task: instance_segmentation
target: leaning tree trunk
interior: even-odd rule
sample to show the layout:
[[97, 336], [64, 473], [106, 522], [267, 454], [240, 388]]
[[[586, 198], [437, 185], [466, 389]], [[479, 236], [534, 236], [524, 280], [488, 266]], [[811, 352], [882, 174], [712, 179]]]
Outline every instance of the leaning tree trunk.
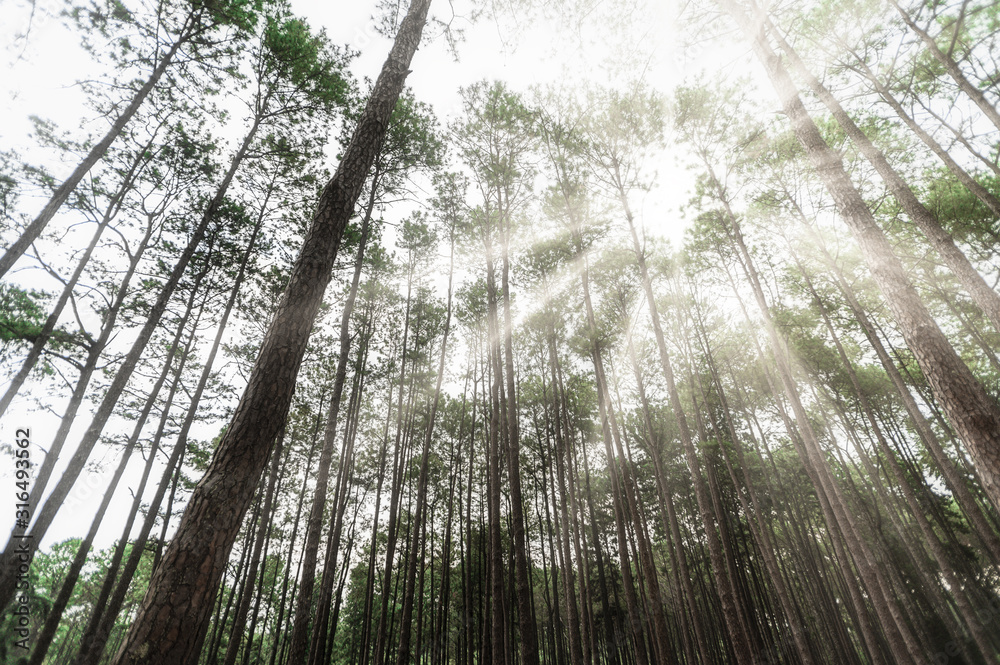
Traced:
[[953, 237], [944, 229], [939, 221], [919, 200], [913, 191], [864, 132], [854, 121], [835, 97], [808, 69], [797, 53], [766, 16], [761, 16], [767, 28], [775, 37], [779, 45], [788, 58], [793, 70], [805, 79], [813, 93], [823, 102], [850, 139], [876, 170], [900, 206], [924, 234], [934, 249], [991, 322], [996, 330], [1000, 332], [1000, 296], [975, 269], [965, 255], [955, 244]]
[[[112, 478], [102, 498], [101, 503], [86, 536], [81, 543], [64, 579], [59, 593], [48, 614], [28, 665], [41, 665], [55, 636], [65, 610], [70, 600], [98, 531], [118, 485], [151, 411], [173, 365], [173, 359], [177, 352], [191, 311], [188, 306], [185, 317], [181, 321], [163, 364], [160, 374], [147, 396], [143, 409], [136, 420], [133, 432], [119, 456], [119, 462]], [[131, 530], [134, 514], [129, 514], [123, 536], [119, 544], [122, 548]], [[95, 605], [96, 610], [102, 610], [104, 601], [98, 601]], [[147, 455], [147, 464], [151, 464], [156, 455]], [[142, 489], [137, 491], [141, 498]], [[187, 354], [188, 347], [182, 352]]]
[[19, 238], [11, 244], [0, 258], [0, 278], [2, 278], [38, 237], [60, 208], [91, 169], [101, 160], [108, 149], [137, 111], [163, 75], [181, 46], [194, 36], [193, 23], [190, 17], [181, 33], [164, 55], [145, 83], [135, 94], [129, 104], [114, 122], [100, 141], [91, 148], [87, 155], [67, 179], [54, 191], [52, 196], [40, 213], [25, 229]]
[[832, 197], [840, 214], [856, 239], [874, 278], [907, 343], [953, 427], [967, 446], [975, 462], [987, 494], [996, 506], [1000, 507], [1000, 406], [988, 394], [950, 344], [922, 302], [890, 244], [845, 170], [840, 156], [829, 147], [800, 99], [798, 92], [785, 67], [768, 42], [762, 25], [751, 20], [734, 0], [716, 0], [719, 5], [732, 16], [749, 40], [768, 74], [795, 133], [813, 167]]
[[380, 146], [422, 34], [430, 0], [413, 0], [337, 171], [323, 191], [315, 215], [234, 417], [203, 479], [196, 488], [124, 642], [112, 665], [187, 663], [196, 661], [205, 635], [213, 599], [243, 517], [276, 438], [286, 419], [302, 357], [330, 275], [342, 234]]
[[858, 302], [853, 291], [825, 247], [820, 245], [827, 263], [849, 307], [892, 382], [909, 415], [917, 433], [941, 471], [947, 486], [982, 544], [990, 553], [994, 563], [1000, 562], [1000, 541], [959, 471], [947, 454], [931, 425], [924, 416], [868, 317]]
[[[876, 567], [876, 562], [868, 545], [861, 537], [857, 528], [854, 514], [848, 510], [836, 481], [833, 476], [800, 398], [784, 343], [777, 333], [757, 270], [744, 241], [739, 223], [729, 206], [728, 200], [723, 197], [721, 201], [725, 210], [726, 230], [737, 253], [737, 258], [753, 291], [774, 356], [774, 360], [781, 384], [793, 411], [801, 445], [801, 456], [808, 472], [811, 466], [817, 496], [821, 499], [828, 526], [834, 539], [839, 528], [865, 585], [895, 657], [902, 662], [915, 662], [919, 660], [914, 635], [902, 617], [898, 605], [888, 591], [883, 569]], [[796, 438], [790, 421], [786, 423], [790, 437]], [[913, 661], [905, 659], [908, 652]]]
[[[127, 526], [116, 548], [112, 563], [108, 566], [101, 592], [89, 619], [87, 628], [81, 636], [78, 655], [74, 660], [74, 665], [95, 664], [100, 661], [110, 635], [126, 597], [127, 591], [138, 568], [149, 535], [159, 515], [159, 508], [173, 473], [185, 448], [185, 442], [179, 438], [175, 443], [160, 481], [156, 486], [154, 497], [150, 502], [138, 536], [131, 543], [132, 547], [123, 569], [119, 569], [129, 537], [131, 526], [141, 507], [141, 500], [161, 444], [164, 440], [166, 428], [177, 392], [182, 389], [183, 373], [197, 330], [199, 320], [205, 306], [204, 300], [197, 316], [193, 322], [187, 345], [180, 354], [180, 360], [169, 391], [164, 401], [156, 431], [154, 432], [142, 478], [136, 490]], [[189, 310], [198, 287], [197, 282], [192, 290], [192, 297], [188, 302]], [[189, 406], [189, 413], [195, 406]]]
[[[29, 503], [35, 505], [46, 489], [57, 461], [63, 456], [62, 451], [78, 412], [86, 397], [90, 380], [97, 367], [101, 355], [116, 329], [117, 318], [123, 309], [131, 281], [138, 269], [140, 259], [144, 254], [157, 227], [150, 219], [147, 227], [133, 254], [122, 279], [117, 286], [117, 293], [107, 309], [106, 317], [102, 324], [98, 338], [90, 343], [86, 359], [80, 370], [70, 399], [61, 417], [59, 426], [35, 478]], [[0, 577], [0, 607], [3, 606], [7, 591], [2, 577]]]
[[[883, 458], [907, 504], [908, 508], [937, 564], [938, 570], [957, 607], [958, 613], [983, 658], [988, 660], [994, 650], [980, 622], [977, 618], [971, 602], [966, 592], [967, 585], [960, 579], [936, 533], [923, 511], [914, 491], [890, 448], [876, 419], [872, 408], [830, 319], [825, 307], [798, 258], [794, 257], [821, 317], [845, 368], [862, 411], [868, 421]], [[935, 581], [930, 581], [927, 591], [933, 594], [941, 593], [933, 585]], [[963, 654], [968, 655], [968, 650], [965, 644], [966, 635], [962, 635], [963, 641], [960, 646]], [[949, 608], [942, 608], [942, 619], [952, 623], [952, 617], [945, 615]], [[901, 539], [907, 537], [900, 528]], [[920, 561], [914, 556], [915, 563], [919, 565]], [[933, 575], [926, 575], [929, 580]]]

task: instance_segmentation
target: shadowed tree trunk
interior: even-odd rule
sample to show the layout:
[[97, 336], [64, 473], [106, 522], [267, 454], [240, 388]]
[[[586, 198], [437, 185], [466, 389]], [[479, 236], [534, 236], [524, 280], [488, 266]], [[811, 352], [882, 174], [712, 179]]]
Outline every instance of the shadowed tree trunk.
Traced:
[[152, 665], [193, 662], [201, 651], [213, 599], [243, 517], [278, 434], [285, 421], [307, 340], [328, 282], [342, 234], [383, 139], [422, 33], [430, 0], [413, 0], [396, 36], [395, 42], [333, 179], [324, 188], [315, 215], [236, 412], [203, 479], [195, 489], [175, 535], [151, 581], [146, 596], [118, 654], [112, 660], [113, 665]]

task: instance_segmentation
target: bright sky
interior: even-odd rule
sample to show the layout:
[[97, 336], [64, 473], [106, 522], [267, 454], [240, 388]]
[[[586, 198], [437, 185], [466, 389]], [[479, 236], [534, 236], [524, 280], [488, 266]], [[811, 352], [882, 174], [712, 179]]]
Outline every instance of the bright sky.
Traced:
[[[597, 2], [589, 20], [574, 26], [540, 16], [529, 22], [512, 20], [513, 10], [509, 10], [496, 22], [484, 16], [474, 24], [461, 17], [470, 14], [472, 2], [461, 0], [452, 3], [432, 2], [431, 17], [447, 22], [453, 5], [457, 15], [452, 25], [465, 30], [465, 39], [458, 47], [459, 62], [451, 55], [438, 25], [427, 26], [434, 39], [426, 39], [414, 58], [407, 82], [419, 99], [432, 104], [440, 120], [447, 122], [462, 110], [459, 89], [481, 80], [502, 80], [519, 92], [527, 93], [531, 87], [553, 85], [570, 87], [581, 83], [614, 86], [640, 79], [664, 93], [683, 79], [684, 59], [691, 56], [677, 48], [673, 16], [678, 11], [676, 1], [652, 2], [636, 11], [631, 22], [619, 14], [619, 19], [625, 24], [614, 30], [599, 17], [633, 2]], [[292, 0], [293, 7], [315, 26], [323, 26], [335, 43], [346, 43], [362, 53], [353, 67], [356, 75], [376, 78], [391, 43], [372, 29], [373, 3], [314, 3], [307, 0]], [[679, 244], [684, 227], [679, 218], [677, 183], [689, 180], [668, 153], [655, 168], [661, 181], [675, 186], [659, 189], [635, 204], [647, 224]]]

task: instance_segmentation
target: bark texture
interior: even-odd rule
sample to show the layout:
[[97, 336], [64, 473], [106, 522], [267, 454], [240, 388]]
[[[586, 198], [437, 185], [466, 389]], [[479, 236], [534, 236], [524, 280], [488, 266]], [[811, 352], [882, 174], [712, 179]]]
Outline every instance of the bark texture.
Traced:
[[196, 661], [206, 632], [215, 594], [241, 523], [276, 438], [285, 421], [302, 357], [333, 266], [342, 234], [380, 146], [422, 34], [430, 0], [413, 0], [336, 174], [323, 191], [311, 225], [232, 422], [204, 476], [194, 492], [173, 539], [153, 577], [139, 612], [122, 646], [111, 662], [115, 665], [179, 665]]

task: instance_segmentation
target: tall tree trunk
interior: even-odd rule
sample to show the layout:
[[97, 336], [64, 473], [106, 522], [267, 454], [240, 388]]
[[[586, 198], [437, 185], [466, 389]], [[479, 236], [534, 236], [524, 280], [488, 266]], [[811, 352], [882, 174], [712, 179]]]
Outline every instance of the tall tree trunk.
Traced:
[[[827, 523], [836, 544], [838, 540], [834, 529], [838, 529], [846, 543], [846, 551], [837, 555], [846, 563], [849, 552], [866, 587], [895, 657], [904, 660], [908, 654], [912, 659], [919, 660], [917, 646], [913, 635], [887, 589], [887, 583], [882, 572], [876, 568], [871, 550], [859, 534], [853, 514], [847, 509], [836, 481], [833, 477], [801, 400], [791, 370], [784, 346], [774, 326], [758, 275], [742, 237], [738, 222], [728, 207], [728, 201], [722, 200], [727, 209], [727, 230], [739, 252], [741, 265], [753, 289], [771, 345], [782, 387], [793, 411], [797, 428], [793, 428], [790, 420], [786, 423], [790, 436], [801, 444], [801, 456], [816, 486]], [[863, 617], [863, 602], [856, 601], [858, 615]], [[875, 644], [874, 636], [865, 639], [871, 645]], [[870, 633], [870, 629], [862, 622], [862, 628]], [[851, 574], [845, 569], [845, 576]]]
[[623, 190], [619, 190], [619, 197], [623, 206], [633, 242], [633, 247], [640, 270], [640, 275], [659, 354], [660, 364], [666, 383], [671, 408], [677, 421], [682, 445], [694, 486], [696, 500], [707, 538], [712, 569], [716, 584], [716, 591], [722, 605], [727, 633], [737, 661], [741, 665], [748, 665], [752, 659], [751, 645], [736, 604], [734, 589], [735, 580], [730, 580], [725, 569], [724, 558], [715, 523], [712, 517], [711, 503], [691, 434], [675, 382], [673, 370], [662, 329], [651, 280], [630, 207]]
[[[651, 615], [651, 643], [654, 648], [653, 656], [659, 663], [676, 663], [676, 656], [665, 614], [663, 600], [648, 534], [648, 528], [643, 513], [643, 507], [637, 495], [637, 487], [633, 476], [631, 458], [623, 446], [621, 430], [617, 425], [617, 419], [609, 406], [611, 429], [621, 473], [621, 483], [636, 542], [637, 560], [640, 567], [640, 582], [647, 588], [646, 595], [648, 611]], [[616, 382], [613, 372], [611, 381]]]
[[244, 578], [246, 591], [237, 606], [230, 638], [227, 648], [224, 665], [235, 665], [240, 648], [253, 596], [249, 591], [253, 588], [260, 564], [265, 541], [270, 532], [272, 510], [275, 490], [283, 447], [284, 429], [283, 429], [272, 453], [271, 466], [261, 510], [261, 518], [254, 541], [247, 572]]
[[[698, 654], [705, 658], [709, 652], [701, 615], [697, 607], [691, 576], [670, 493], [666, 486], [666, 478], [664, 466], [654, 436], [654, 432], [646, 390], [633, 344], [631, 329], [626, 332], [626, 343], [639, 395], [642, 410], [644, 427], [648, 438], [648, 448], [653, 461], [657, 484], [659, 490], [664, 532], [670, 542], [671, 558], [675, 563], [683, 596], [690, 613]], [[685, 638], [686, 652], [688, 659], [695, 663], [695, 656]]]
[[[501, 515], [501, 479], [500, 470], [502, 425], [501, 410], [504, 395], [494, 258], [491, 233], [488, 227], [485, 231], [487, 302], [488, 357], [490, 389], [490, 410], [488, 430], [487, 478], [489, 541], [489, 574], [491, 611], [489, 638], [491, 662], [495, 665], [509, 665], [509, 651], [506, 647], [507, 637], [505, 607], [509, 598], [504, 589], [504, 568]], [[490, 210], [486, 209], [486, 225], [490, 224]]]
[[[776, 386], [769, 370], [765, 366], [764, 374], [782, 422], [799, 455], [802, 465], [814, 487], [838, 565], [836, 572], [840, 573], [850, 601], [850, 609], [861, 634], [863, 647], [872, 663], [885, 663], [880, 635], [871, 619], [860, 585], [850, 566], [851, 558], [844, 531], [831, 503], [829, 486], [824, 482], [817, 467], [825, 467], [826, 463], [822, 456], [813, 454], [818, 446], [808, 448], [788, 414], [780, 395], [782, 391]], [[752, 321], [738, 292], [735, 282], [727, 267], [727, 276], [746, 322]], [[801, 404], [797, 399], [797, 391], [790, 381], [788, 387], [782, 377], [782, 386], [787, 396], [791, 392], [790, 402]], [[754, 336], [754, 345], [758, 358], [767, 358]], [[803, 410], [804, 428], [808, 436], [812, 432]], [[779, 347], [775, 352], [775, 357], [784, 361], [783, 350]], [[778, 342], [768, 329], [768, 335], [773, 349]], [[775, 464], [774, 471], [780, 483], [780, 472]], [[815, 535], [804, 542], [816, 542]], [[768, 449], [768, 455], [773, 466], [774, 462]], [[755, 297], [761, 291], [754, 289]], [[770, 320], [765, 313], [765, 322]], [[890, 630], [892, 625], [887, 625], [886, 629]], [[899, 653], [907, 653], [902, 648]]]
[[239, 527], [277, 435], [286, 418], [301, 359], [335, 259], [340, 239], [382, 141], [422, 32], [430, 0], [413, 0], [336, 173], [324, 190], [314, 218], [256, 362], [243, 397], [205, 475], [193, 493], [173, 540], [151, 581], [148, 592], [121, 649], [112, 660], [112, 665], [147, 665], [190, 662], [196, 658], [204, 638], [211, 605]]
[[[74, 665], [95, 665], [101, 658], [112, 629], [126, 597], [127, 591], [140, 562], [146, 542], [158, 516], [160, 505], [180, 456], [185, 448], [185, 441], [179, 438], [174, 446], [148, 508], [139, 533], [132, 543], [132, 548], [120, 574], [116, 570], [129, 535], [124, 531], [114, 562], [109, 567], [99, 601], [90, 617], [87, 629], [81, 638], [79, 655], [74, 659]], [[199, 315], [194, 322], [188, 343], [182, 355], [175, 376], [164, 404], [141, 483], [134, 500], [130, 520], [139, 511], [143, 490], [157, 452], [164, 436], [169, 414], [177, 391], [181, 388], [184, 368], [197, 328]], [[187, 303], [190, 309], [197, 289], [197, 283], [192, 290], [192, 296]], [[103, 607], [105, 600], [108, 607]]]
[[532, 588], [530, 583], [526, 549], [525, 524], [520, 476], [520, 449], [517, 401], [516, 397], [512, 335], [512, 318], [509, 279], [510, 268], [509, 247], [511, 227], [510, 213], [505, 213], [501, 220], [501, 259], [502, 263], [501, 286], [504, 308], [504, 351], [507, 392], [507, 467], [510, 492], [515, 584], [520, 635], [520, 652], [522, 665], [539, 665], [537, 629], [534, 620]]
[[[30, 661], [29, 665], [40, 665], [44, 660], [85, 563], [91, 547], [132, 453], [141, 435], [142, 430], [170, 371], [188, 320], [185, 316], [178, 327], [159, 376], [147, 396], [143, 409], [136, 420], [133, 432], [120, 455], [118, 466], [104, 494], [96, 515], [67, 572], [59, 593], [47, 616]], [[129, 535], [148, 472], [155, 458], [155, 450], [147, 458], [147, 463], [137, 494], [137, 502], [126, 521], [126, 525], [114, 556], [121, 560], [117, 550], [123, 548]], [[106, 597], [96, 603], [95, 611], [102, 611]], [[117, 565], [113, 560], [109, 570]]]
[[806, 631], [783, 578], [776, 554], [776, 550], [765, 525], [764, 511], [756, 491], [749, 478], [748, 467], [721, 381], [699, 310], [695, 300], [696, 316], [692, 317], [697, 339], [702, 347], [712, 379], [722, 407], [730, 439], [743, 474], [753, 510], [749, 506], [743, 493], [738, 491], [739, 482], [725, 446], [720, 439], [720, 450], [745, 515], [752, 532], [759, 545], [759, 549], [790, 629], [797, 654], [803, 665], [813, 665], [815, 662], [806, 637]]
[[[568, 454], [568, 443], [562, 427], [560, 396], [556, 371], [556, 344], [554, 327], [549, 317], [547, 328], [547, 340], [545, 345], [548, 355], [553, 416], [552, 423], [556, 444], [553, 454], [556, 466], [560, 504], [558, 512], [560, 520], [560, 544], [564, 569], [565, 580], [563, 587], [567, 617], [570, 658], [571, 665], [581, 665], [590, 659], [584, 656], [585, 644], [581, 637], [580, 628], [581, 623], [578, 614], [570, 545], [570, 504], [566, 479], [565, 466], [562, 460], [563, 456]], [[548, 283], [543, 276], [544, 294], [548, 297]], [[583, 561], [578, 559], [578, 565], [583, 566]], [[545, 302], [550, 302], [546, 296]]]
[[841, 271], [827, 252], [826, 247], [822, 247], [827, 262], [851, 310], [893, 384], [908, 413], [921, 440], [941, 470], [946, 483], [965, 515], [973, 525], [976, 535], [990, 553], [995, 564], [1000, 563], [1000, 539], [988, 522], [982, 510], [953, 461], [948, 456], [935, 432], [922, 412], [868, 317], [859, 303]]
[[453, 524], [456, 491], [459, 475], [462, 469], [461, 451], [466, 415], [466, 397], [469, 379], [466, 379], [462, 400], [462, 411], [457, 438], [458, 450], [454, 448], [455, 439], [450, 440], [448, 460], [452, 470], [449, 476], [449, 485], [444, 540], [441, 557], [442, 574], [439, 589], [439, 598], [437, 611], [436, 628], [432, 632], [434, 639], [431, 655], [431, 665], [440, 665], [448, 656], [448, 637], [447, 633], [451, 595]]
[[[908, 480], [885, 439], [871, 406], [859, 381], [857, 375], [829, 318], [824, 304], [814, 289], [810, 279], [796, 256], [795, 260], [832, 339], [850, 380], [862, 411], [869, 423], [884, 460], [903, 495], [911, 515], [916, 522], [927, 546], [930, 550], [946, 586], [950, 590], [967, 629], [983, 658], [988, 660], [994, 651], [977, 617], [965, 590], [967, 585], [960, 580], [939, 539], [928, 520]], [[936, 592], [936, 584], [927, 591]], [[901, 538], [906, 538], [906, 534], [900, 531]]]
[[[337, 578], [337, 565], [344, 520], [348, 499], [348, 487], [354, 466], [354, 445], [356, 438], [356, 423], [363, 393], [366, 387], [363, 378], [374, 316], [369, 312], [356, 335], [359, 339], [357, 359], [354, 364], [354, 376], [346, 417], [343, 424], [343, 439], [340, 462], [333, 503], [333, 518], [324, 559], [324, 571], [321, 579], [316, 628], [310, 646], [309, 662], [317, 665], [325, 660], [325, 653], [332, 644], [337, 624], [336, 618], [329, 624], [332, 597]], [[341, 344], [341, 352], [346, 355], [350, 344]], [[367, 240], [367, 229], [362, 232], [363, 245]], [[356, 305], [354, 299], [349, 297], [350, 310]], [[359, 248], [358, 257], [359, 263], [364, 250]], [[342, 325], [342, 334], [347, 335], [347, 328]], [[349, 562], [349, 551], [344, 563], [345, 567]], [[360, 277], [358, 267], [354, 276]], [[346, 378], [346, 362], [344, 368], [344, 381]], [[340, 374], [340, 366], [338, 362], [338, 378]], [[352, 284], [352, 294], [356, 290]], [[336, 601], [339, 607], [339, 595]]]
[[[97, 632], [100, 620], [107, 609], [107, 604], [119, 575], [119, 568], [136, 517], [142, 507], [142, 498], [158, 454], [175, 397], [182, 384], [184, 368], [195, 340], [199, 321], [205, 306], [204, 300], [196, 316], [184, 347], [179, 349], [179, 341], [189, 322], [202, 279], [207, 273], [207, 267], [196, 278], [174, 338], [164, 363], [164, 367], [154, 389], [135, 424], [130, 443], [137, 442], [169, 370], [174, 370], [174, 376], [162, 406], [159, 421], [151, 440], [144, 467], [120, 538], [116, 546], [110, 562], [106, 567], [103, 584], [90, 616], [87, 627], [81, 636], [80, 651], [88, 649]], [[180, 360], [175, 370], [174, 360], [179, 355]], [[157, 509], [151, 507], [150, 512], [155, 515]]]
[[[89, 345], [88, 354], [79, 374], [68, 404], [60, 420], [60, 425], [35, 478], [29, 503], [37, 506], [35, 499], [41, 497], [46, 489], [57, 461], [62, 455], [63, 448], [79, 409], [85, 399], [90, 380], [96, 369], [102, 353], [115, 331], [115, 325], [129, 293], [128, 287], [138, 268], [140, 260], [145, 251], [156, 229], [153, 219], [149, 217], [147, 227], [133, 254], [123, 277], [118, 286], [118, 291], [108, 309], [98, 338]], [[4, 603], [3, 590], [3, 578], [0, 576], [0, 606]]]
[[[340, 352], [323, 440], [310, 513], [306, 525], [306, 534], [303, 566], [299, 583], [300, 590], [296, 603], [289, 658], [288, 662], [294, 665], [305, 662], [309, 645], [309, 629], [319, 546], [323, 528], [323, 515], [326, 508], [330, 470], [336, 445], [337, 424], [346, 376], [350, 344], [349, 325], [357, 292], [377, 189], [378, 173], [372, 179], [370, 195], [365, 210], [361, 233], [361, 237], [355, 259], [355, 268], [349, 293], [342, 312], [340, 328]], [[312, 633], [314, 637], [319, 628], [314, 625]]]
[[454, 253], [455, 237], [452, 231], [451, 244], [451, 256], [447, 292], [447, 308], [434, 395], [431, 405], [423, 440], [417, 489], [417, 495], [414, 501], [413, 522], [411, 526], [409, 550], [405, 571], [405, 585], [402, 601], [400, 632], [396, 661], [398, 665], [409, 665], [412, 657], [410, 646], [411, 636], [412, 611], [414, 599], [419, 539], [423, 529], [423, 515], [426, 509], [430, 447], [433, 437], [435, 420], [441, 397], [441, 390], [445, 369], [452, 312], [452, 280], [454, 268]]
[[582, 282], [590, 337], [592, 342], [590, 351], [595, 371], [598, 395], [598, 402], [612, 491], [621, 572], [631, 633], [637, 665], [646, 665], [649, 661], [645, 645], [644, 634], [637, 596], [628, 554], [628, 542], [625, 524], [626, 520], [622, 498], [623, 493], [613, 450], [613, 428], [617, 427], [613, 420], [614, 414], [605, 376], [601, 349], [598, 344], [598, 336], [590, 293], [588, 259], [582, 248], [578, 248], [583, 257], [584, 266], [582, 274]]
[[874, 278], [895, 318], [908, 345], [953, 426], [968, 448], [974, 459], [985, 489], [995, 506], [1000, 506], [1000, 406], [987, 393], [952, 347], [924, 306], [889, 243], [844, 169], [841, 158], [826, 143], [801, 101], [796, 88], [780, 59], [771, 48], [761, 24], [750, 19], [734, 0], [717, 0], [718, 4], [731, 15], [749, 40], [772, 81], [786, 115], [808, 158], [834, 200], [840, 215], [847, 224], [858, 242]]
[[[312, 439], [304, 469], [301, 488], [297, 495], [296, 509], [292, 527], [288, 551], [282, 576], [282, 586], [278, 608], [278, 614], [274, 623], [275, 627], [272, 637], [272, 649], [268, 665], [275, 665], [281, 644], [281, 637], [290, 632], [285, 629], [286, 610], [288, 594], [290, 583], [294, 578], [291, 574], [291, 568], [306, 491], [307, 482], [311, 475], [312, 461], [318, 445], [318, 432], [320, 424], [317, 418], [316, 431]], [[322, 397], [319, 403], [322, 407]]]
[[[387, 462], [387, 452], [392, 409], [387, 409], [383, 431], [381, 435], [381, 441], [378, 466], [378, 476], [371, 538], [369, 542], [369, 555], [367, 563], [367, 576], [365, 596], [365, 606], [361, 629], [360, 648], [361, 653], [360, 660], [361, 665], [367, 665], [370, 654], [371, 629], [374, 600], [374, 590], [376, 575], [376, 552], [378, 539], [381, 508], [382, 493], [385, 477], [385, 470]], [[386, 404], [391, 404], [394, 385], [390, 380]], [[400, 390], [404, 388], [401, 383]]]
[[[410, 318], [413, 274], [411, 265], [408, 281], [402, 348], [400, 360], [399, 393], [397, 397], [393, 470], [390, 488], [391, 490], [385, 563], [382, 582], [379, 620], [376, 635], [374, 658], [375, 665], [383, 665], [389, 647], [387, 626], [388, 622], [390, 591], [395, 554], [400, 507], [400, 497], [402, 489], [402, 470], [405, 464], [404, 442], [404, 395], [406, 391], [406, 374], [408, 343], [410, 331]], [[412, 379], [410, 400], [413, 398]]]

